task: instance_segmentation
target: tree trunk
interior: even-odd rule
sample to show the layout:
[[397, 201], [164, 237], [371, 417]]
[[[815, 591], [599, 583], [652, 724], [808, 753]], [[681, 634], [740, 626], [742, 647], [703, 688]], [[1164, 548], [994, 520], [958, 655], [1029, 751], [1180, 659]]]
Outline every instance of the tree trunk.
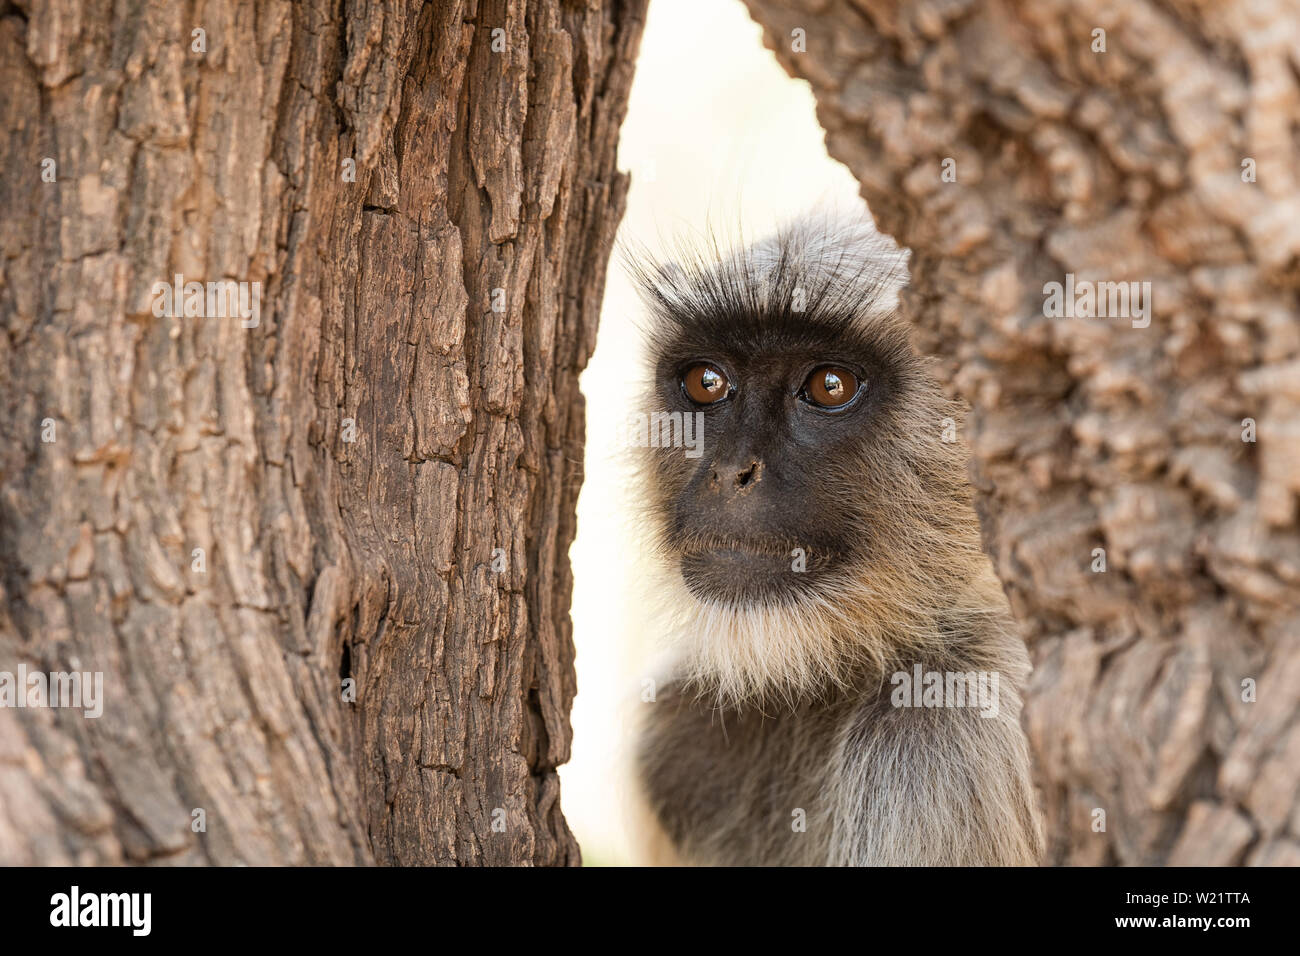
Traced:
[[[1026, 631], [1036, 668], [1025, 715], [1049, 829], [1049, 862], [1076, 864], [1300, 864], [1300, 546], [1296, 494], [1300, 489], [1300, 137], [1300, 51], [1294, 40], [1300, 3], [1173, 0], [951, 0], [747, 0], [782, 65], [812, 83], [830, 152], [853, 170], [881, 228], [912, 248], [914, 281], [907, 298], [923, 346], [941, 356], [956, 392], [969, 401], [974, 480], [981, 493], [987, 544]], [[1140, 318], [1050, 318], [1045, 286], [1069, 274], [1079, 281], [1151, 282], [1150, 325]]]
[[[643, 19], [644, 0], [572, 5], [555, 0], [422, 3], [220, 2], [120, 4], [53, 0], [11, 6], [0, 21], [3, 130], [0, 422], [0, 671], [103, 672], [103, 717], [58, 708], [0, 708], [0, 863], [575, 864], [580, 853], [560, 811], [556, 767], [568, 758], [574, 680], [568, 555], [581, 470], [584, 410], [576, 379], [592, 348], [607, 260], [627, 189], [614, 158]], [[209, 300], [171, 317], [157, 284], [238, 281], [260, 308], [221, 318]]]

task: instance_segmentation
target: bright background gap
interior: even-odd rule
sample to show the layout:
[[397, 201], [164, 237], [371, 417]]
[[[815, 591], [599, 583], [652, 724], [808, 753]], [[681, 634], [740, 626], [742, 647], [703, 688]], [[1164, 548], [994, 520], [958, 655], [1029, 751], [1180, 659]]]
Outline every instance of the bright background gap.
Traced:
[[[710, 224], [730, 238], [738, 221], [748, 238], [760, 237], [784, 219], [822, 203], [848, 209], [858, 202], [858, 185], [846, 168], [828, 157], [809, 85], [786, 75], [762, 41], [762, 31], [739, 0], [652, 0], [620, 143], [619, 162], [633, 177], [619, 237], [659, 251], [677, 234], [699, 235]], [[627, 715], [639, 702], [649, 641], [638, 630], [641, 603], [654, 599], [636, 589], [638, 551], [627, 530], [626, 451], [617, 445], [617, 425], [639, 406], [641, 346], [635, 325], [641, 306], [617, 258], [611, 260], [596, 349], [580, 384], [588, 402], [585, 480], [577, 506], [578, 532], [570, 553], [575, 579], [572, 613], [577, 654], [578, 693], [572, 714], [574, 742], [571, 762], [560, 768], [563, 810], [582, 847], [585, 865], [622, 865], [630, 862], [632, 845], [624, 818], [629, 782], [625, 769], [631, 730]]]

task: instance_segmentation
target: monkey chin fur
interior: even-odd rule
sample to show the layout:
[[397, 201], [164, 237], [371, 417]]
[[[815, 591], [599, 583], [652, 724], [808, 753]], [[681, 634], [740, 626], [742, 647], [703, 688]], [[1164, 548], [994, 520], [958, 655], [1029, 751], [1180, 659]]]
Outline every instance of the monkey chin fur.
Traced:
[[919, 592], [906, 604], [894, 597], [909, 592], [895, 580], [873, 580], [862, 572], [844, 567], [826, 581], [774, 603], [720, 601], [700, 598], [689, 589], [676, 568], [664, 563], [655, 570], [653, 589], [654, 628], [668, 638], [667, 666], [684, 691], [711, 700], [715, 706], [747, 705], [785, 710], [807, 701], [879, 686], [891, 671], [906, 666], [919, 657], [934, 661], [948, 659], [971, 667], [981, 659], [981, 644], [955, 646], [944, 636], [1012, 630], [999, 582], [986, 566], [939, 605], [926, 603]]

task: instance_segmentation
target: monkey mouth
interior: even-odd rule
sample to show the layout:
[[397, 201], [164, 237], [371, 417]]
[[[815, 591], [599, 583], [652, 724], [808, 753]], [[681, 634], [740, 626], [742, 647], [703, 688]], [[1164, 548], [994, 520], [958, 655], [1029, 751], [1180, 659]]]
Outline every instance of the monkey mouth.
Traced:
[[741, 557], [760, 557], [781, 558], [795, 549], [773, 541], [738, 539], [709, 536], [703, 539], [683, 541], [680, 546], [680, 551], [683, 556], [714, 555], [726, 554]]
[[688, 589], [699, 599], [718, 602], [775, 605], [789, 603], [813, 586], [830, 561], [825, 551], [764, 540], [726, 540], [693, 543], [681, 549], [680, 570]]

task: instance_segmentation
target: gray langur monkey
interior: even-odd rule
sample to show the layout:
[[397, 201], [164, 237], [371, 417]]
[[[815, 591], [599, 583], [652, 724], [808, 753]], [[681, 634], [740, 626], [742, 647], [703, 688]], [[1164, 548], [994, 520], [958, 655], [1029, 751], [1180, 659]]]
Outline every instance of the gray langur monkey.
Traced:
[[665, 610], [671, 653], [653, 702], [642, 705], [636, 760], [637, 789], [648, 816], [650, 862], [716, 865], [1034, 865], [1042, 852], [1041, 830], [1019, 711], [1030, 662], [982, 543], [966, 469], [967, 449], [954, 435], [961, 413], [912, 344], [898, 301], [908, 277], [905, 255], [866, 218], [812, 218], [798, 220], [764, 241], [730, 252], [711, 242], [664, 266], [636, 256], [630, 267], [649, 309], [649, 409], [691, 416], [703, 426], [703, 443], [694, 458], [668, 442], [647, 443], [638, 468], [659, 580], [654, 598]]

